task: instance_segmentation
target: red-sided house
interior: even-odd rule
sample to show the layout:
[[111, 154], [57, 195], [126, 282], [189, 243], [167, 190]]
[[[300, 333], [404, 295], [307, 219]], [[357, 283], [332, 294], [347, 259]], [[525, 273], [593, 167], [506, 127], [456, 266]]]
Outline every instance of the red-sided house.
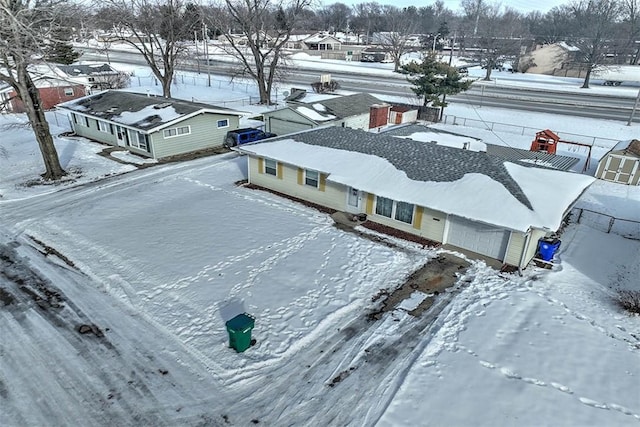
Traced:
[[[86, 88], [84, 84], [74, 83], [51, 77], [41, 77], [33, 80], [39, 91], [42, 102], [42, 107], [46, 110], [53, 109], [57, 104], [85, 96], [86, 94]], [[21, 100], [15, 91], [10, 85], [0, 89], [0, 112], [21, 113], [25, 111]]]

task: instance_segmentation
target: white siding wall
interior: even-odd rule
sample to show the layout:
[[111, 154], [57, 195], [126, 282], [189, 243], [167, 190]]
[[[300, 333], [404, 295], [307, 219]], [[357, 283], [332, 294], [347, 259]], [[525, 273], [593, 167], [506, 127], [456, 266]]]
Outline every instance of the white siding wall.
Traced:
[[284, 135], [310, 129], [316, 126], [315, 123], [288, 108], [285, 109], [277, 110], [276, 111], [264, 113], [265, 125], [265, 130], [279, 135]]
[[369, 128], [369, 114], [368, 112], [362, 115], [352, 116], [344, 119], [345, 127], [357, 129], [368, 130]]

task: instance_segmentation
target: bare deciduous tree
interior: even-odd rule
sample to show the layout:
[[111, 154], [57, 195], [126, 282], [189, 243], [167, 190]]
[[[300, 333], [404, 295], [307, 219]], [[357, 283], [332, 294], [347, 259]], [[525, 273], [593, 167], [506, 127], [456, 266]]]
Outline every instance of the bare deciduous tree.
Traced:
[[580, 50], [581, 62], [588, 67], [583, 84], [580, 88], [589, 88], [590, 77], [594, 68], [603, 63], [607, 52], [607, 47], [614, 33], [615, 25], [620, 16], [620, 8], [619, 3], [615, 0], [582, 0], [573, 2], [569, 7], [576, 25], [575, 29], [578, 37], [575, 44]]
[[61, 166], [59, 159], [41, 101], [39, 92], [29, 73], [29, 66], [33, 64], [41, 53], [40, 48], [43, 39], [47, 39], [47, 34], [58, 25], [55, 13], [61, 9], [62, 5], [49, 2], [43, 5], [27, 0], [0, 0], [0, 81], [5, 82], [13, 88], [24, 105], [25, 110], [39, 146], [45, 167], [45, 173], [41, 176], [46, 180], [58, 180], [67, 174]]
[[526, 31], [522, 16], [517, 12], [512, 9], [507, 8], [506, 12], [501, 12], [501, 7], [498, 3], [494, 5], [486, 5], [485, 12], [479, 22], [479, 27], [477, 45], [480, 50], [478, 56], [481, 63], [486, 69], [484, 80], [490, 80], [492, 70], [500, 66], [503, 61], [511, 61], [514, 67], [521, 52], [522, 36]]
[[411, 19], [406, 9], [401, 10], [393, 6], [384, 6], [384, 14], [388, 31], [379, 33], [377, 42], [381, 44], [389, 53], [394, 63], [394, 71], [398, 72], [400, 68], [402, 56], [418, 47], [410, 42], [409, 36], [415, 32], [417, 27], [415, 20]]
[[111, 21], [113, 28], [113, 35], [107, 41], [125, 43], [135, 48], [144, 58], [156, 78], [160, 81], [164, 97], [171, 97], [171, 85], [178, 62], [186, 53], [188, 46], [185, 41], [191, 39], [193, 32], [193, 23], [183, 19], [186, 10], [181, 0], [106, 0], [107, 6], [104, 11], [108, 13], [102, 14], [102, 19]]
[[271, 0], [226, 0], [217, 16], [211, 17], [219, 28], [234, 28], [240, 31], [239, 35], [228, 32], [223, 33], [224, 42], [224, 49], [238, 60], [241, 66], [236, 75], [241, 76], [248, 76], [257, 83], [261, 104], [270, 104], [271, 92], [283, 59], [283, 50], [293, 31], [298, 26], [298, 18], [301, 14], [310, 4], [311, 0], [286, 0], [276, 3]]

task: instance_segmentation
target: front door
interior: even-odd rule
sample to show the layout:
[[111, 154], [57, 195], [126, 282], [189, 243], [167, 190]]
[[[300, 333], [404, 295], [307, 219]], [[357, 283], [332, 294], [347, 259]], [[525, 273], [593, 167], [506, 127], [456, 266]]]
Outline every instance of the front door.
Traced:
[[126, 129], [123, 128], [119, 126], [115, 126], [117, 145], [123, 147], [127, 145], [127, 134]]
[[352, 213], [360, 213], [361, 192], [357, 189], [350, 187], [348, 188], [347, 203], [347, 210]]

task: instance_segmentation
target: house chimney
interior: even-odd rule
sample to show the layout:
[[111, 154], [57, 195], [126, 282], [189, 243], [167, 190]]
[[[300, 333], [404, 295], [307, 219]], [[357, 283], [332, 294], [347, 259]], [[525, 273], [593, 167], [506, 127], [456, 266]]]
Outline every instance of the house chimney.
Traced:
[[378, 128], [384, 126], [388, 124], [389, 114], [390, 105], [386, 104], [373, 104], [370, 108], [370, 112], [369, 129]]

